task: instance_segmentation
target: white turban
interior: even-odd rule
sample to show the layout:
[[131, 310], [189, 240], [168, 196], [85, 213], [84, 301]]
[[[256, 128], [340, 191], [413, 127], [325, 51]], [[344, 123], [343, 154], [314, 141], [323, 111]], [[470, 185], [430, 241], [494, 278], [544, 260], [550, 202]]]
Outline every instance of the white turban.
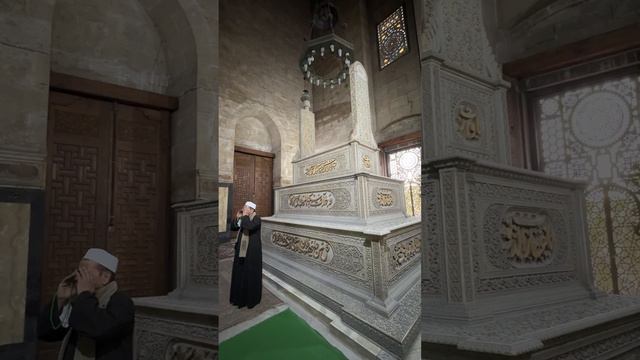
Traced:
[[250, 201], [247, 201], [245, 204], [245, 206], [247, 206], [255, 210], [256, 208], [256, 204]]
[[91, 260], [103, 266], [114, 273], [116, 273], [117, 268], [118, 264], [118, 259], [114, 256], [106, 251], [102, 249], [96, 248], [92, 248], [87, 251], [83, 259]]

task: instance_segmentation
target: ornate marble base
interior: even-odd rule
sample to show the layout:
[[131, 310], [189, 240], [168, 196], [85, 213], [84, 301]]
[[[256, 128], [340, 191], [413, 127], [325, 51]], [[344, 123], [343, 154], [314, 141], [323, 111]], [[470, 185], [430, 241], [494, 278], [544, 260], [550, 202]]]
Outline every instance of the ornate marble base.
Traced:
[[274, 217], [262, 219], [263, 260], [265, 269], [296, 289], [335, 312], [345, 324], [393, 354], [401, 357], [407, 351], [418, 332], [418, 320], [420, 308], [419, 280], [420, 274], [420, 228], [419, 219], [404, 218], [369, 226], [339, 225], [319, 221]]
[[457, 324], [424, 318], [422, 328], [422, 357], [432, 360], [448, 359], [497, 359], [574, 360], [639, 359], [640, 353], [640, 298], [617, 296], [606, 296], [593, 300], [574, 301], [528, 312], [496, 316], [489, 321]]
[[196, 360], [213, 360], [218, 358], [218, 319], [213, 306], [210, 302], [187, 301], [168, 296], [133, 299], [136, 305], [135, 334], [135, 358], [139, 360], [191, 359]]
[[194, 360], [212, 360], [218, 358], [218, 327], [217, 304], [218, 264], [216, 235], [218, 231], [217, 226], [217, 200], [175, 204], [173, 208], [176, 216], [177, 252], [177, 288], [166, 296], [139, 298], [134, 299], [136, 310], [134, 348], [136, 359], [141, 360], [187, 359]]
[[584, 209], [584, 184], [488, 162], [456, 157], [432, 160], [423, 168], [424, 180], [425, 208], [422, 284], [422, 334], [423, 356], [430, 359], [612, 359], [640, 348], [640, 297], [607, 296], [593, 286], [592, 275]]

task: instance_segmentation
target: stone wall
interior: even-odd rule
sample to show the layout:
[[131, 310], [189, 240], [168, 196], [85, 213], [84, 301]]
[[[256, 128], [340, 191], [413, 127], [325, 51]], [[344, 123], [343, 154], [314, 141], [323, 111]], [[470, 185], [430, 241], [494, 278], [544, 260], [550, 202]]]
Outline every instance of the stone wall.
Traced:
[[49, 64], [51, 25], [50, 15], [53, 9], [53, 0], [40, 1], [37, 5], [24, 1], [0, 2], [0, 76], [3, 80], [0, 87], [0, 100], [2, 111], [0, 115], [0, 185], [25, 186], [43, 188], [45, 181], [46, 131], [49, 86]]
[[164, 48], [159, 35], [152, 22], [138, 1], [119, 0], [108, 2], [102, 2], [75, 0], [58, 0], [55, 7], [52, 34], [52, 50], [51, 65], [52, 71], [158, 93], [165, 93], [168, 85], [168, 75]]
[[[406, 134], [420, 130], [421, 122], [421, 93], [419, 52], [413, 3], [396, 0], [391, 1], [377, 0], [369, 0], [369, 6], [370, 23], [372, 67], [370, 72], [374, 86], [375, 111], [376, 117], [375, 135], [378, 142], [389, 140]], [[405, 14], [408, 28], [409, 53], [400, 58], [380, 71], [378, 56], [376, 26], [404, 3], [406, 12]]]
[[254, 124], [261, 122], [261, 126], [267, 129], [271, 138], [271, 151], [276, 154], [274, 166], [274, 186], [290, 184], [292, 180], [291, 162], [298, 150], [300, 97], [305, 85], [298, 64], [304, 45], [304, 38], [309, 36], [310, 26], [310, 4], [304, 1], [284, 0], [261, 2], [242, 0], [238, 1], [225, 1], [221, 3], [220, 38], [220, 111], [219, 178], [221, 182], [233, 182], [233, 148], [238, 142], [235, 128], [239, 124]]

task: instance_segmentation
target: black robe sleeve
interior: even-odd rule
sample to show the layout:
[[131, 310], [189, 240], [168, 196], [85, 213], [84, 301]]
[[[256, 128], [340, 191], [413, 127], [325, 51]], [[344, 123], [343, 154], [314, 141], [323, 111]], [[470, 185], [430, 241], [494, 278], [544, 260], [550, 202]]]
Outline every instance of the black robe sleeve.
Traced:
[[252, 233], [255, 231], [259, 230], [261, 226], [261, 221], [260, 217], [258, 215], [254, 216], [253, 220], [248, 216], [243, 216], [241, 219], [241, 226], [243, 229], [250, 230], [248, 231]]
[[239, 218], [233, 218], [230, 225], [230, 229], [233, 231], [237, 231], [241, 228], [237, 225], [238, 219]]
[[62, 340], [69, 329], [62, 327], [59, 317], [61, 312], [58, 308], [57, 299], [55, 299], [44, 306], [40, 312], [38, 319], [38, 337], [40, 340], [53, 342]]
[[95, 340], [101, 340], [112, 339], [127, 333], [129, 329], [133, 327], [135, 308], [133, 303], [129, 297], [117, 293], [112, 296], [106, 308], [99, 308], [98, 303], [98, 299], [92, 294], [88, 292], [82, 292], [72, 303], [73, 307], [69, 321], [70, 326], [76, 331]]

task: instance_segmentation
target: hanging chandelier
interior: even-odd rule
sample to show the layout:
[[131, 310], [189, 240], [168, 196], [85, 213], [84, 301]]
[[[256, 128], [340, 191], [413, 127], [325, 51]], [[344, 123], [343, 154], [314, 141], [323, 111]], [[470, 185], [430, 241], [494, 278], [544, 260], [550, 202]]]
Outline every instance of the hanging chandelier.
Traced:
[[[337, 21], [337, 10], [331, 1], [327, 0], [317, 2], [315, 6], [312, 24], [312, 39], [306, 43], [306, 50], [300, 61], [300, 68], [304, 76], [304, 79], [314, 86], [319, 86], [332, 88], [339, 86], [348, 81], [349, 67], [352, 62], [353, 54], [353, 47], [350, 43], [334, 33], [333, 29]], [[319, 33], [325, 33], [320, 36], [313, 36]]]

